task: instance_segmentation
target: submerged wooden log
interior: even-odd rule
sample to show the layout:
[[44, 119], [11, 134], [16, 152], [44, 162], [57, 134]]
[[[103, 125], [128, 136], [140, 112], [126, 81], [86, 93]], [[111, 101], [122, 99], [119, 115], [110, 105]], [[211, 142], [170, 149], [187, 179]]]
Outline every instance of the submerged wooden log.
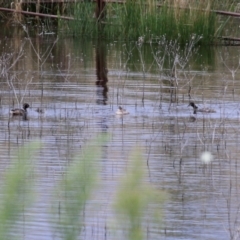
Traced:
[[239, 41], [240, 43], [240, 38], [231, 37], [227, 37], [223, 36], [224, 37], [219, 37], [219, 39], [233, 41]]
[[232, 46], [239, 46], [240, 44], [240, 38], [230, 37], [222, 36], [224, 37], [218, 37], [219, 40], [224, 42], [223, 45]]

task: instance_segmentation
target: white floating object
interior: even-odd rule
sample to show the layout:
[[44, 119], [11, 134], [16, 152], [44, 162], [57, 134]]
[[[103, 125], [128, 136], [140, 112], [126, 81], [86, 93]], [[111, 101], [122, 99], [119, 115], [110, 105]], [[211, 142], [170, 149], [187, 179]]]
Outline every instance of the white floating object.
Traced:
[[116, 115], [125, 115], [129, 114], [129, 112], [125, 110], [125, 109], [120, 106], [119, 107], [117, 111], [116, 110]]
[[211, 162], [212, 160], [213, 162], [213, 154], [212, 156], [211, 152], [206, 151], [202, 153], [200, 158], [203, 163], [207, 164]]

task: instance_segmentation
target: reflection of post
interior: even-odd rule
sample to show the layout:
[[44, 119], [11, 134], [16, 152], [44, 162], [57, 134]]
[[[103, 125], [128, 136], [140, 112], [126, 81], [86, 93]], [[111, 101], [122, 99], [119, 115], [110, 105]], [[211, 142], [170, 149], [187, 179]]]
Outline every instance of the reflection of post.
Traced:
[[96, 12], [96, 17], [98, 21], [99, 21], [103, 20], [106, 16], [105, 4], [106, 4], [104, 0], [97, 0], [96, 3], [97, 1]]
[[171, 99], [171, 103], [173, 103], [177, 102], [177, 80], [176, 67], [175, 62], [172, 69], [172, 71], [170, 83], [171, 88], [170, 89]]
[[106, 105], [107, 99], [107, 94], [108, 90], [107, 83], [108, 82], [107, 73], [108, 72], [106, 64], [106, 53], [105, 44], [101, 42], [97, 42], [96, 51], [96, 72], [97, 78], [96, 85], [98, 86], [97, 93], [98, 96], [101, 95], [97, 100], [97, 103], [100, 104]]

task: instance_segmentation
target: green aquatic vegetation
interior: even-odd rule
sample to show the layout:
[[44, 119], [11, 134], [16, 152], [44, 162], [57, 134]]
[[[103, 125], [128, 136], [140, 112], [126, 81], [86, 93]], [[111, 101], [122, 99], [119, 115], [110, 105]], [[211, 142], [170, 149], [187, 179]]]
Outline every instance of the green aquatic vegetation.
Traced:
[[[125, 239], [134, 240], [139, 240], [143, 239], [144, 233], [143, 227], [142, 225], [144, 216], [149, 215], [150, 211], [147, 212], [148, 208], [152, 206], [157, 203], [163, 203], [164, 199], [166, 199], [166, 193], [164, 193], [159, 190], [155, 189], [146, 182], [146, 176], [143, 165], [143, 158], [140, 149], [135, 149], [129, 157], [130, 164], [129, 164], [127, 172], [122, 179], [118, 188], [114, 205], [117, 213], [116, 217], [119, 221], [122, 227], [122, 229], [126, 229], [127, 235]], [[161, 211], [155, 209], [155, 214], [154, 218], [159, 221], [161, 218]]]
[[193, 1], [185, 8], [173, 3], [169, 0], [159, 7], [158, 1], [154, 0], [145, 1], [143, 0], [126, 0], [123, 4], [107, 3], [105, 7], [106, 17], [99, 21], [94, 16], [96, 5], [87, 1], [75, 3], [74, 7], [70, 11], [76, 20], [69, 22], [69, 31], [74, 35], [78, 35], [95, 38], [103, 38], [113, 40], [136, 40], [140, 37], [143, 37], [147, 41], [155, 37], [166, 36], [167, 40], [175, 39], [179, 39], [181, 44], [185, 44], [193, 34], [194, 35], [202, 36], [198, 44], [206, 44], [213, 43], [217, 26], [217, 21], [216, 14], [209, 11], [214, 8], [214, 1], [208, 1], [208, 4], [202, 3], [198, 1]]
[[0, 239], [11, 239], [9, 235], [14, 224], [17, 220], [20, 215], [29, 205], [34, 199], [33, 196], [33, 187], [32, 185], [33, 181], [31, 180], [33, 173], [33, 159], [35, 156], [36, 152], [40, 147], [39, 143], [34, 142], [27, 145], [20, 149], [17, 157], [13, 158], [8, 169], [6, 171], [4, 177], [3, 186], [1, 187], [0, 196]]
[[166, 34], [167, 39], [180, 39], [181, 44], [185, 44], [189, 39], [193, 35], [201, 36], [201, 41], [199, 41], [199, 44], [207, 44], [212, 43], [215, 35], [216, 27], [216, 14], [210, 11], [213, 7], [212, 1], [209, 1], [208, 4], [199, 3], [199, 1], [192, 1], [191, 5], [187, 5], [184, 9], [178, 4], [173, 5], [170, 9], [169, 7], [168, 0], [165, 6], [159, 11], [161, 12], [160, 16], [162, 24], [161, 30], [162, 34]]
[[68, 12], [73, 16], [75, 20], [71, 21], [68, 22], [68, 26], [72, 35], [79, 35], [89, 37], [89, 36], [94, 37], [94, 36], [96, 32], [96, 23], [93, 18], [94, 14], [95, 4], [89, 1], [86, 1], [82, 2], [76, 2], [73, 7], [72, 3], [69, 7]]

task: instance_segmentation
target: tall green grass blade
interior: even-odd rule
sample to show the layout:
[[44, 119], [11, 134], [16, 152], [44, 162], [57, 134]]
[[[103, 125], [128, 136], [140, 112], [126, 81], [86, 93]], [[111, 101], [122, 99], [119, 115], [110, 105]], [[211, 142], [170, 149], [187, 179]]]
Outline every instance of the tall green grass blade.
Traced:
[[72, 163], [67, 170], [65, 177], [62, 180], [58, 189], [57, 194], [55, 197], [55, 201], [61, 196], [60, 202], [61, 210], [61, 218], [58, 224], [60, 230], [64, 239], [69, 240], [73, 240], [77, 238], [81, 230], [82, 225], [83, 221], [82, 218], [82, 214], [86, 204], [90, 197], [96, 184], [98, 173], [98, 167], [95, 159], [101, 158], [101, 147], [107, 140], [107, 136], [102, 135], [95, 140], [87, 144], [83, 151], [81, 155], [76, 156]]
[[[144, 215], [150, 204], [157, 203], [162, 203], [165, 198], [166, 198], [166, 194], [160, 192], [155, 189], [145, 182], [145, 172], [143, 166], [143, 161], [142, 154], [140, 149], [135, 149], [129, 158], [130, 163], [126, 174], [121, 181], [120, 185], [117, 191], [116, 197], [115, 208], [117, 213], [117, 217], [123, 229], [127, 229], [127, 239], [132, 240], [139, 240], [143, 239], [143, 231], [142, 227], [143, 219]], [[149, 215], [150, 210], [147, 214]]]
[[32, 171], [33, 163], [33, 158], [35, 157], [36, 151], [40, 148], [40, 144], [35, 142], [27, 145], [21, 148], [16, 158], [12, 159], [10, 166], [7, 170], [4, 177], [3, 187], [1, 188], [0, 207], [0, 239], [10, 239], [9, 234], [15, 222], [24, 208], [29, 206], [32, 200], [33, 202], [32, 187], [32, 182], [33, 182], [30, 178], [33, 173]]

